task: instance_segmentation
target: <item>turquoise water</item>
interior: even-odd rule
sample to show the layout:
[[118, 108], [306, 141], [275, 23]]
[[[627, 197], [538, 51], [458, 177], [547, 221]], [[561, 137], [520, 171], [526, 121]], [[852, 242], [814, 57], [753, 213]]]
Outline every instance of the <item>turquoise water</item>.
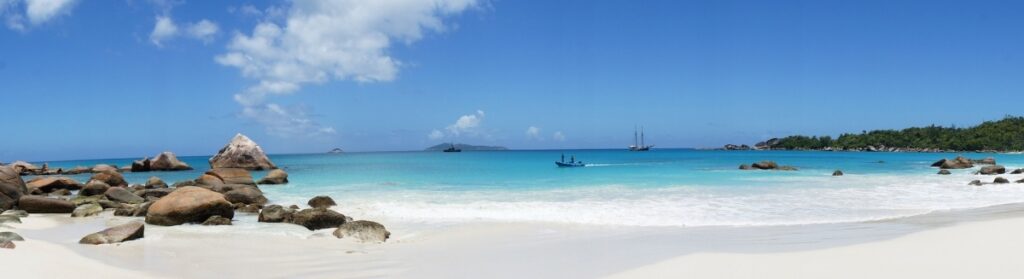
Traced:
[[[661, 149], [648, 152], [629, 152], [622, 150], [507, 151], [450, 153], [434, 152], [398, 152], [292, 155], [275, 155], [270, 158], [290, 174], [291, 184], [279, 186], [261, 186], [273, 203], [301, 204], [314, 195], [330, 195], [338, 201], [343, 212], [362, 217], [422, 223], [451, 223], [481, 221], [549, 222], [641, 226], [729, 226], [799, 224], [865, 221], [910, 216], [940, 210], [971, 208], [1024, 201], [1024, 184], [976, 187], [965, 185], [974, 178], [990, 181], [995, 177], [972, 175], [973, 170], [955, 170], [952, 176], [940, 176], [929, 165], [936, 160], [956, 154], [904, 153], [677, 150]], [[154, 174], [170, 182], [196, 178], [207, 165], [207, 157], [181, 157], [199, 171], [130, 173], [125, 176], [131, 183], [141, 183]], [[780, 164], [798, 166], [800, 171], [740, 171], [737, 166], [762, 160], [774, 160]], [[1024, 167], [1024, 154], [965, 154], [971, 158], [995, 157], [999, 163], [1010, 168]], [[583, 168], [556, 168], [553, 162], [563, 153], [591, 164]], [[129, 164], [131, 160], [49, 162], [51, 167], [89, 166], [99, 163]], [[842, 177], [831, 177], [836, 168], [847, 173]], [[1002, 175], [1013, 180], [1024, 178], [1019, 175]], [[84, 181], [87, 175], [76, 177]]]

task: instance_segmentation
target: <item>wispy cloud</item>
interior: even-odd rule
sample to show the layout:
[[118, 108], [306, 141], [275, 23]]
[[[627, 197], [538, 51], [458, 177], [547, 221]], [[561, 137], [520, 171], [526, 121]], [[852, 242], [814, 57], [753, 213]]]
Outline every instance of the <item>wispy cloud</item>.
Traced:
[[196, 39], [208, 44], [213, 41], [215, 35], [219, 33], [219, 27], [216, 23], [206, 19], [203, 19], [194, 23], [187, 24], [184, 33], [169, 15], [157, 15], [155, 19], [154, 27], [150, 34], [150, 42], [159, 47], [163, 47], [164, 42], [178, 36], [183, 33], [188, 37]]
[[[460, 13], [475, 5], [477, 0], [388, 0], [366, 1], [296, 0], [291, 3], [285, 20], [267, 20], [256, 25], [250, 34], [237, 33], [227, 47], [227, 52], [215, 57], [215, 61], [223, 65], [237, 68], [244, 77], [256, 80], [255, 84], [237, 94], [234, 99], [245, 108], [258, 107], [267, 104], [266, 96], [296, 93], [304, 84], [317, 84], [335, 80], [347, 80], [359, 82], [385, 82], [395, 80], [402, 63], [388, 54], [388, 50], [395, 41], [411, 44], [423, 38], [426, 32], [445, 32], [444, 17]], [[244, 7], [235, 10], [255, 15], [259, 9]]]
[[566, 139], [566, 137], [562, 131], [557, 131], [552, 134], [552, 139], [556, 141], [565, 141]]
[[525, 132], [527, 139], [534, 140], [543, 140], [543, 138], [541, 135], [541, 129], [535, 126], [531, 126], [527, 128]]
[[457, 118], [454, 123], [445, 127], [443, 132], [438, 129], [434, 129], [427, 137], [432, 140], [436, 140], [444, 138], [448, 136], [455, 137], [465, 136], [476, 137], [487, 137], [491, 136], [482, 129], [482, 124], [487, 114], [482, 110], [478, 110], [472, 114], [463, 115]]
[[70, 15], [72, 10], [78, 1], [76, 0], [0, 0], [0, 16], [3, 16], [5, 25], [10, 29], [18, 31], [27, 31], [30, 26], [35, 26], [43, 24], [63, 15]]

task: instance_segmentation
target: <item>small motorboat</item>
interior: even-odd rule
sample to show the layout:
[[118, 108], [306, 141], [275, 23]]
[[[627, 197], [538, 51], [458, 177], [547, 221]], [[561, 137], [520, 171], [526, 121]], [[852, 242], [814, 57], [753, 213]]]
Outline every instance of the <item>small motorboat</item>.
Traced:
[[575, 155], [571, 156], [570, 161], [566, 162], [564, 155], [563, 153], [560, 161], [555, 161], [555, 164], [559, 167], [585, 167], [586, 165], [584, 162], [575, 160]]
[[454, 144], [451, 144], [449, 148], [444, 149], [443, 152], [461, 152], [461, 149], [456, 148]]

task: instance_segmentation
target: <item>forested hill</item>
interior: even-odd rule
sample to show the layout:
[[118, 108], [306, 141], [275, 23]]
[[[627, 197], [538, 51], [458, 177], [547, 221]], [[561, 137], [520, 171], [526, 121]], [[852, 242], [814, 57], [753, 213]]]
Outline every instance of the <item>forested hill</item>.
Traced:
[[906, 151], [1019, 151], [1024, 150], [1024, 117], [1008, 116], [1001, 120], [995, 121], [987, 121], [976, 126], [965, 128], [935, 126], [915, 127], [898, 130], [882, 130], [866, 131], [859, 134], [843, 134], [836, 138], [829, 136], [811, 136], [795, 135], [758, 144], [761, 149], [779, 149], [792, 150], [797, 149], [830, 150]]

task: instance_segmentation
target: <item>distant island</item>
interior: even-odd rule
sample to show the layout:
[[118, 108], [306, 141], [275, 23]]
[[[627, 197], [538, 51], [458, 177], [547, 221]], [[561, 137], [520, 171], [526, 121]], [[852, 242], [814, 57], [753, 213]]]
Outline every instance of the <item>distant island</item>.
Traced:
[[335, 148], [327, 152], [329, 154], [340, 154], [345, 152], [340, 148]]
[[810, 150], [843, 151], [877, 151], [900, 152], [953, 152], [962, 151], [1007, 152], [1024, 150], [1024, 117], [1007, 116], [1000, 121], [987, 121], [975, 126], [966, 128], [936, 126], [914, 127], [898, 130], [882, 130], [864, 131], [859, 134], [843, 134], [834, 139], [830, 136], [815, 136], [795, 135], [782, 138], [774, 138], [767, 141], [758, 143], [752, 148], [746, 145], [727, 145], [722, 149], [731, 150]]
[[[463, 144], [454, 144], [457, 149], [461, 149], [463, 151], [495, 151], [508, 150], [508, 148], [500, 146], [486, 146]], [[442, 151], [450, 147], [452, 145], [449, 143], [442, 143], [427, 148], [423, 151]]]

